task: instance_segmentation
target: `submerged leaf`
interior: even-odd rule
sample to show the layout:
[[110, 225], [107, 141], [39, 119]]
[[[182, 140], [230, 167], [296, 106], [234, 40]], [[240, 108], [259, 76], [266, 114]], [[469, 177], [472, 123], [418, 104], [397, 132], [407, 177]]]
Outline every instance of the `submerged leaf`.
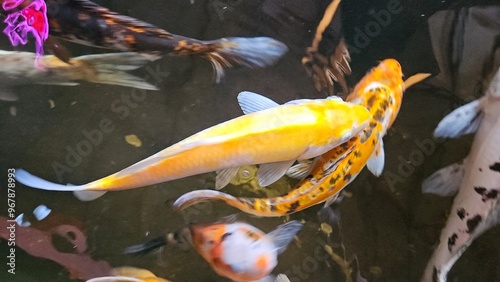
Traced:
[[125, 141], [131, 145], [135, 146], [136, 147], [140, 147], [142, 146], [142, 142], [141, 141], [136, 135], [132, 134], [133, 135], [129, 135], [125, 136]]

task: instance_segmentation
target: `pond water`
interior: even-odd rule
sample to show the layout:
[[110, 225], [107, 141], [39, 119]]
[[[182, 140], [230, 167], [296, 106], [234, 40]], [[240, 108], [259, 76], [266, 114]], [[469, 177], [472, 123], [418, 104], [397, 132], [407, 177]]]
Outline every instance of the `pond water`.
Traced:
[[[251, 91], [262, 94], [280, 103], [303, 98], [324, 98], [326, 94], [318, 91], [302, 65], [301, 60], [330, 1], [302, 1], [145, 0], [141, 1], [94, 1], [112, 10], [150, 23], [176, 34], [201, 39], [243, 36], [268, 36], [283, 41], [290, 49], [275, 66], [259, 69], [238, 68], [228, 69], [221, 83], [215, 83], [210, 63], [201, 58], [166, 56], [133, 73], [159, 87], [159, 92], [83, 82], [77, 86], [38, 85], [28, 84], [9, 89], [20, 97], [18, 101], [0, 101], [0, 162], [2, 190], [0, 215], [7, 216], [6, 195], [7, 169], [19, 167], [50, 181], [75, 184], [86, 183], [118, 171], [206, 128], [241, 115], [236, 96], [240, 91]], [[439, 79], [408, 89], [396, 121], [385, 138], [385, 172], [378, 178], [365, 169], [345, 190], [343, 200], [331, 206], [341, 222], [318, 216], [322, 206], [318, 205], [288, 216], [304, 222], [304, 227], [281, 256], [273, 274], [286, 273], [291, 281], [348, 281], [343, 270], [351, 266], [354, 282], [357, 273], [369, 281], [419, 281], [450, 210], [452, 199], [421, 193], [421, 182], [439, 168], [460, 160], [469, 152], [472, 136], [451, 140], [434, 140], [431, 133], [441, 119], [460, 104], [480, 96], [471, 85], [486, 74], [474, 72], [469, 84], [462, 80], [472, 75], [463, 69], [483, 69], [483, 63], [493, 51], [488, 44], [497, 38], [496, 49], [498, 54], [498, 16], [494, 17], [497, 31], [485, 32], [488, 20], [473, 26], [474, 15], [485, 15], [471, 9], [487, 2], [442, 1], [438, 3], [388, 0], [371, 5], [371, 1], [346, 1], [342, 4], [346, 38], [351, 52], [353, 74], [347, 80], [351, 87], [372, 67], [385, 58], [392, 57], [399, 59], [406, 77], [419, 72], [441, 73]], [[196, 189], [214, 188], [215, 172], [135, 189], [109, 193], [95, 201], [81, 202], [68, 192], [53, 192], [32, 189], [17, 183], [15, 195], [15, 213], [30, 215], [37, 206], [45, 205], [66, 224], [82, 227], [88, 245], [85, 253], [97, 261], [106, 261], [111, 267], [132, 266], [146, 269], [161, 277], [173, 281], [230, 281], [215, 273], [196, 251], [167, 246], [158, 252], [140, 257], [122, 255], [124, 248], [176, 230], [193, 221], [216, 221], [225, 216], [238, 213], [240, 219], [268, 232], [284, 222], [285, 218], [262, 218], [246, 215], [222, 203], [205, 203], [180, 212], [173, 211], [172, 203], [183, 194]], [[458, 261], [448, 276], [450, 281], [500, 281], [500, 260], [499, 228], [494, 228], [477, 239]], [[6, 241], [1, 241], [2, 281], [81, 281], [71, 278], [67, 269], [52, 261], [30, 255], [18, 247], [15, 252], [16, 275], [8, 274], [6, 265], [9, 248]], [[455, 47], [456, 32], [462, 34], [464, 52], [444, 69], [442, 62], [451, 61], [450, 54], [429, 51], [431, 45]], [[74, 55], [98, 53], [102, 50], [62, 41]], [[61, 253], [77, 253], [73, 246], [56, 235], [51, 241]], [[426, 28], [442, 31], [442, 45], [417, 34]], [[234, 195], [265, 196], [240, 186], [229, 185], [224, 191]], [[340, 258], [352, 264], [341, 266], [325, 252], [324, 245], [329, 245]], [[28, 49], [34, 46], [13, 49], [6, 37], [0, 37], [2, 50]], [[390, 11], [390, 19], [379, 22], [373, 12]], [[456, 11], [433, 21], [428, 21], [438, 10]], [[366, 34], [367, 44], [355, 45], [357, 31]], [[82, 154], [74, 154], [86, 139], [91, 146]], [[138, 146], [126, 141], [130, 134], [141, 140]], [[332, 227], [331, 235], [321, 231], [323, 221]], [[458, 91], [462, 85], [470, 86], [472, 92]], [[457, 19], [460, 15], [473, 20], [461, 21]], [[471, 53], [481, 57], [476, 60], [470, 59]]]

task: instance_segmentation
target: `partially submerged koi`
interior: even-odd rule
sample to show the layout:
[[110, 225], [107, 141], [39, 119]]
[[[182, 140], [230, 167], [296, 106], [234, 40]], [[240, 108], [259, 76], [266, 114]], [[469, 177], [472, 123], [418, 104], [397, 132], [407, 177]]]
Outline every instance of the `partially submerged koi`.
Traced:
[[422, 278], [422, 282], [447, 282], [447, 274], [461, 255], [476, 238], [494, 226], [500, 223], [500, 81], [500, 68], [491, 83], [484, 97], [456, 109], [442, 120], [434, 132], [435, 137], [455, 138], [459, 136], [476, 132], [470, 153], [462, 162], [452, 164], [439, 170], [424, 181], [422, 188], [424, 193], [432, 193], [443, 196], [452, 196], [456, 194], [447, 222], [441, 233], [438, 245], [429, 261]]
[[137, 69], [144, 66], [149, 63], [149, 59], [133, 52], [112, 53], [89, 55], [71, 58], [70, 64], [64, 63], [54, 56], [50, 55], [43, 56], [38, 59], [38, 65], [44, 69], [39, 69], [33, 68], [33, 62], [36, 56], [34, 53], [8, 51], [0, 50], [0, 100], [12, 100], [17, 99], [11, 93], [9, 88], [30, 84], [40, 84], [70, 86], [78, 85], [80, 81], [84, 81], [101, 84], [117, 85], [149, 90], [158, 90], [158, 88], [141, 78], [126, 72]]
[[297, 233], [303, 227], [299, 221], [290, 221], [279, 226], [268, 234], [247, 223], [224, 220], [220, 222], [205, 224], [193, 224], [174, 233], [169, 233], [145, 243], [125, 248], [124, 254], [144, 254], [162, 246], [178, 244], [182, 246], [193, 246], [204, 259], [211, 265], [212, 269], [220, 275], [238, 282], [249, 281], [286, 281], [287, 277], [283, 275], [273, 278], [270, 274], [278, 262], [278, 255], [284, 252]]

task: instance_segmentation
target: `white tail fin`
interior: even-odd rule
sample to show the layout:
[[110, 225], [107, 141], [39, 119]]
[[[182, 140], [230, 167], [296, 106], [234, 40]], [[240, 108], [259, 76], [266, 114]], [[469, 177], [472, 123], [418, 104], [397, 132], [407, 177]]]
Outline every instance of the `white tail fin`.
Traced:
[[15, 177], [17, 181], [25, 185], [30, 187], [44, 190], [57, 191], [79, 191], [84, 190], [84, 185], [77, 186], [65, 185], [53, 183], [33, 175], [24, 170], [20, 169], [15, 169]]

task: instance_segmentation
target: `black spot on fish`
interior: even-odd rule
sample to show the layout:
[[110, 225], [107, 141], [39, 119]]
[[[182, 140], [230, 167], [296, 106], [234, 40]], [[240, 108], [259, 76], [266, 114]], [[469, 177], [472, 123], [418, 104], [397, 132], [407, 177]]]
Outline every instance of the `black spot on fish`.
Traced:
[[228, 237], [233, 234], [230, 232], [228, 232], [222, 235], [224, 236], [221, 237], [221, 241], [223, 241]]
[[276, 206], [273, 204], [268, 205], [270, 206], [270, 211], [272, 211], [272, 212], [276, 211]]
[[295, 210], [300, 206], [300, 204], [297, 200], [296, 202], [292, 203], [288, 211], [288, 213], [292, 213], [296, 211]]
[[373, 119], [379, 121], [381, 121], [383, 117], [384, 112], [383, 111], [379, 109], [379, 111], [378, 109], [374, 115], [373, 114]]
[[495, 199], [498, 195], [498, 191], [496, 190], [492, 190], [494, 189], [490, 190], [486, 195], [486, 198], [491, 199]]
[[349, 181], [351, 178], [351, 174], [349, 173], [344, 176], [344, 181]]
[[490, 170], [498, 172], [500, 172], [500, 163], [498, 162], [494, 163], [493, 165], [489, 166]]
[[362, 154], [360, 150], [356, 150], [354, 153], [354, 156], [358, 158], [362, 156]]
[[337, 174], [335, 177], [330, 178], [329, 184], [330, 183], [332, 185], [333, 185], [340, 179], [340, 175]]
[[436, 267], [433, 267], [432, 281], [435, 282], [439, 282], [438, 275], [438, 271]]
[[482, 217], [479, 215], [477, 215], [472, 218], [468, 220], [467, 221], [467, 225], [468, 229], [467, 233], [471, 233], [474, 232], [474, 231], [482, 220]]
[[449, 252], [452, 252], [452, 247], [455, 246], [457, 238], [458, 238], [458, 235], [456, 233], [452, 233], [454, 234], [448, 238], [448, 248]]
[[[367, 107], [370, 108], [372, 107], [374, 103], [376, 98], [375, 96], [371, 96], [367, 102]], [[371, 91], [373, 94], [374, 89], [370, 89], [370, 93]]]
[[479, 171], [482, 172], [483, 171], [482, 168], [479, 168]]
[[494, 189], [489, 190], [483, 187], [479, 187], [477, 186], [473, 188], [476, 192], [482, 196], [482, 201], [485, 202], [490, 199], [496, 199], [498, 195], [498, 191]]
[[457, 211], [457, 216], [458, 214], [459, 218], [463, 220], [467, 214], [464, 208], [459, 208]]
[[484, 194], [486, 190], [486, 188], [478, 186], [475, 186], [474, 189], [478, 194], [483, 195], [484, 195]]

